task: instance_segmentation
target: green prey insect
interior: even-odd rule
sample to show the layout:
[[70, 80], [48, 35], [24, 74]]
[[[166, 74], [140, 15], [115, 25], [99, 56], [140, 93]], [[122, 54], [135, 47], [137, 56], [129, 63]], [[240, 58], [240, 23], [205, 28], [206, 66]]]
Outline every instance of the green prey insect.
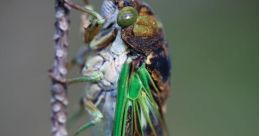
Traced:
[[168, 135], [163, 115], [166, 111], [165, 102], [168, 96], [169, 91], [170, 63], [168, 55], [168, 46], [165, 40], [162, 24], [157, 18], [149, 6], [139, 0], [104, 0], [102, 6], [100, 15], [89, 7], [83, 8], [75, 4], [70, 1], [66, 0], [67, 4], [76, 9], [85, 12], [90, 19], [89, 24], [85, 26], [84, 40], [87, 47], [77, 55], [71, 64], [79, 64], [82, 68], [82, 77], [74, 78], [67, 81], [69, 83], [87, 82], [86, 93], [81, 102], [81, 113], [85, 110], [94, 118], [91, 121], [84, 124], [76, 131], [75, 135], [78, 135], [88, 128], [95, 126], [95, 135], [102, 136], [163, 136]]

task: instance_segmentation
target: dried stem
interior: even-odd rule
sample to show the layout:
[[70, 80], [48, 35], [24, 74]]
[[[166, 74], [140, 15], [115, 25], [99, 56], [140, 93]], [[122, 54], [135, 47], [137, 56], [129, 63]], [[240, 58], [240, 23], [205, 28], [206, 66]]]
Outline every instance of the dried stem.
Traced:
[[52, 67], [49, 71], [49, 74], [52, 80], [51, 93], [51, 110], [52, 132], [52, 136], [68, 136], [68, 133], [66, 129], [67, 111], [68, 100], [67, 99], [67, 86], [65, 82], [63, 81], [66, 81], [67, 69], [66, 67], [67, 63], [67, 61], [68, 41], [67, 41], [69, 29], [69, 21], [68, 17], [69, 13], [69, 8], [65, 5], [63, 0], [55, 0], [55, 15], [56, 19], [55, 24], [55, 33], [54, 37], [55, 43], [55, 56], [54, 63]]

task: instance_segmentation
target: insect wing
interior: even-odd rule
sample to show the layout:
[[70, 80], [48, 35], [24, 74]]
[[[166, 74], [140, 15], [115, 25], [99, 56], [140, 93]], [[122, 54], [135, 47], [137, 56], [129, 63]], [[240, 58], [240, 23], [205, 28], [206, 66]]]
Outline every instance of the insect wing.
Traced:
[[163, 118], [160, 112], [159, 107], [154, 98], [152, 92], [150, 88], [155, 88], [151, 86], [154, 85], [152, 80], [144, 64], [134, 73], [130, 73], [130, 64], [125, 64], [122, 70], [121, 75], [119, 81], [118, 93], [117, 98], [117, 102], [115, 114], [114, 131], [114, 136], [137, 136], [141, 135], [156, 136], [162, 136], [164, 131], [164, 123]]

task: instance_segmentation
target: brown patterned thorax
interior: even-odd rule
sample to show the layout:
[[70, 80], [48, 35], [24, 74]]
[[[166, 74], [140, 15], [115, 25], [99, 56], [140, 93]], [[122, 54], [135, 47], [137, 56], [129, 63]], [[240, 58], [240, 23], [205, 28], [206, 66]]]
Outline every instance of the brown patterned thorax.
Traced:
[[138, 12], [138, 17], [135, 23], [128, 27], [122, 29], [122, 38], [126, 44], [127, 44], [135, 51], [142, 55], [145, 59], [146, 66], [157, 86], [160, 92], [159, 94], [154, 94], [158, 97], [158, 102], [162, 107], [164, 104], [164, 102], [168, 96], [169, 90], [170, 65], [170, 62], [168, 54], [168, 47], [164, 37], [163, 29], [159, 26], [159, 22], [150, 8], [146, 4], [135, 3], [136, 8]]

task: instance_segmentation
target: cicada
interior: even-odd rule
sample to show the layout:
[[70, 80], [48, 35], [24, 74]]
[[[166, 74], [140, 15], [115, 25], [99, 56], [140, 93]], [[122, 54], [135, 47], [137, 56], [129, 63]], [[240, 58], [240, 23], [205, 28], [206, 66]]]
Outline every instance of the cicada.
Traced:
[[166, 110], [165, 102], [169, 94], [170, 70], [170, 63], [168, 51], [168, 45], [166, 41], [162, 24], [157, 18], [149, 5], [139, 0], [104, 0], [101, 9], [100, 15], [92, 9], [82, 9], [75, 6], [69, 2], [69, 5], [87, 13], [87, 16], [91, 18], [89, 24], [85, 27], [84, 40], [87, 45], [87, 50], [83, 58], [81, 55], [73, 61], [79, 63], [85, 60], [82, 66], [82, 77], [76, 78], [69, 80], [70, 83], [79, 82], [87, 82], [86, 93], [82, 100], [82, 107], [94, 118], [89, 122], [87, 122], [78, 129], [76, 135], [82, 132], [86, 129], [92, 126], [100, 126], [95, 129], [95, 134], [99, 136], [162, 136], [167, 135], [166, 125], [164, 118], [164, 114]]

